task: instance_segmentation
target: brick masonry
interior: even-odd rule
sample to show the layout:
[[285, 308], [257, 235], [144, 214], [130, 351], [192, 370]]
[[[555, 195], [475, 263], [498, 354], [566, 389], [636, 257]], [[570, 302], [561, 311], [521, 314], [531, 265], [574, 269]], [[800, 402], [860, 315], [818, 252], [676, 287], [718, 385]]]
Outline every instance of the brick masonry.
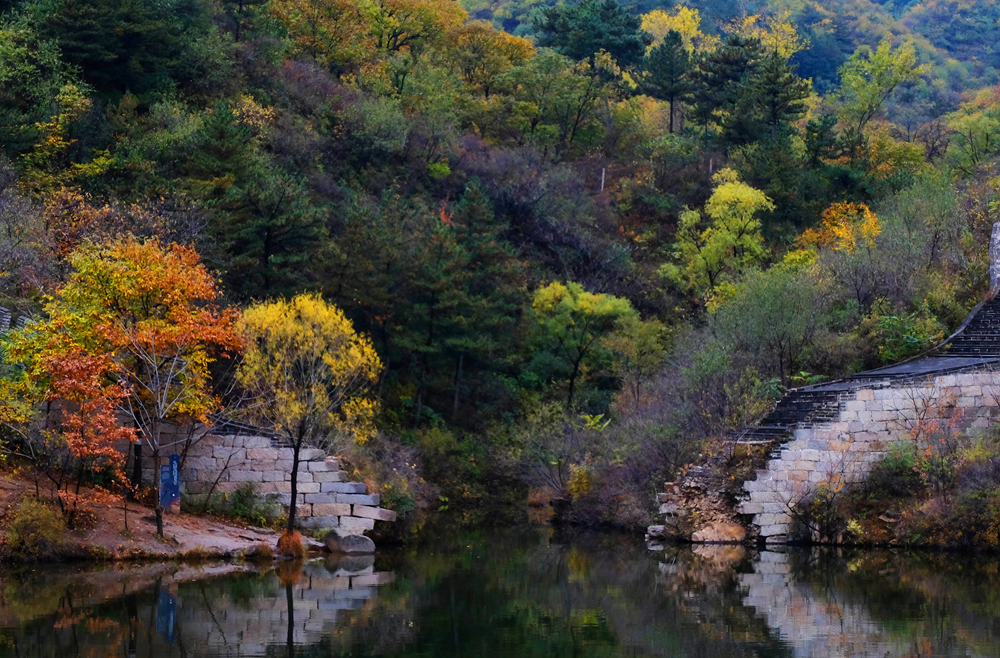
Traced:
[[[287, 512], [291, 502], [291, 480], [293, 453], [291, 448], [272, 445], [271, 438], [256, 436], [208, 434], [190, 446], [181, 464], [180, 477], [182, 494], [203, 495], [214, 489], [214, 493], [232, 493], [247, 482], [252, 482], [258, 494], [274, 496]], [[364, 483], [348, 481], [348, 474], [340, 468], [339, 460], [318, 449], [301, 449], [298, 469], [296, 511], [300, 526], [311, 530], [337, 528], [358, 534], [374, 528], [375, 521], [395, 521], [397, 513], [380, 507], [379, 494], [368, 494]], [[146, 462], [144, 472], [145, 481], [152, 482], [152, 463]]]
[[789, 512], [797, 503], [808, 500], [822, 484], [832, 488], [860, 482], [885, 455], [892, 443], [906, 439], [925, 447], [928, 440], [946, 433], [973, 428], [985, 428], [1000, 415], [1000, 372], [966, 372], [938, 376], [919, 381], [873, 383], [841, 394], [839, 417], [836, 421], [796, 430], [793, 436], [754, 478], [744, 483], [745, 499], [738, 508], [739, 513], [750, 515], [762, 538], [769, 542], [783, 542], [795, 531], [793, 515]]

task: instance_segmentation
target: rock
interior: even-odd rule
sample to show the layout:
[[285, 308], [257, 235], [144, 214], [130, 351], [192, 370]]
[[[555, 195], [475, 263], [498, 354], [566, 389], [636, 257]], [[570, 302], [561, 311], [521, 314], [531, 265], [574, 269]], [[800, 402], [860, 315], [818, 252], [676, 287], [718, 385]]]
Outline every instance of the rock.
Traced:
[[325, 567], [327, 571], [337, 577], [348, 577], [373, 573], [374, 555], [354, 555], [332, 554], [326, 557], [325, 563]]
[[327, 549], [334, 553], [361, 554], [370, 554], [375, 552], [375, 544], [371, 539], [363, 535], [349, 534], [339, 529], [334, 529], [325, 537], [325, 542]]
[[676, 504], [667, 502], [662, 504], [659, 509], [659, 513], [662, 515], [667, 515], [672, 516], [677, 514], [679, 509]]
[[648, 537], [663, 538], [667, 536], [666, 526], [660, 525], [654, 525], [647, 528], [647, 533]]
[[743, 541], [746, 536], [746, 532], [744, 528], [738, 524], [727, 522], [719, 522], [701, 529], [692, 534], [691, 540], [696, 543], [738, 543]]

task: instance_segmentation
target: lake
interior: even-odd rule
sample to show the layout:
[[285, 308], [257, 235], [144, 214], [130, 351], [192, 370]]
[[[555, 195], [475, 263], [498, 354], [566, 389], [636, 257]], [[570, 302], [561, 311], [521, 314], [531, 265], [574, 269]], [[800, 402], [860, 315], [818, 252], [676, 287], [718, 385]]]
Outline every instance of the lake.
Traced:
[[740, 547], [666, 547], [651, 552], [637, 537], [611, 535], [558, 536], [548, 529], [471, 533], [439, 545], [381, 551], [377, 557], [322, 560], [264, 570], [245, 565], [110, 565], [103, 568], [68, 566], [5, 569], [0, 590], [0, 657], [235, 657], [239, 656], [558, 657], [863, 657], [1000, 656], [1000, 561], [997, 557], [934, 553], [803, 549], [784, 552], [748, 552]]

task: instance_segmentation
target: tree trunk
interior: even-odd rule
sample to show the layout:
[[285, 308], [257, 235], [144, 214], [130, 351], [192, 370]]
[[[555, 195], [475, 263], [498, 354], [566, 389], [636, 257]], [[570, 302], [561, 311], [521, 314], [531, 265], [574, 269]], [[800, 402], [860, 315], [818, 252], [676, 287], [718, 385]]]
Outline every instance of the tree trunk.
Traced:
[[129, 500], [135, 501], [138, 497], [138, 493], [142, 486], [142, 445], [141, 441], [135, 444], [133, 452], [133, 457], [134, 461], [131, 482], [133, 486], [128, 495]]
[[452, 414], [452, 418], [453, 422], [457, 415], [459, 406], [461, 379], [462, 379], [464, 358], [464, 353], [459, 354], [454, 384], [454, 392]]
[[157, 531], [156, 532], [159, 537], [163, 538], [163, 509], [161, 503], [160, 484], [160, 458], [158, 445], [153, 448], [153, 477], [154, 495], [156, 496], [155, 507], [155, 515]]
[[291, 484], [290, 488], [291, 498], [287, 520], [287, 533], [292, 534], [294, 530], [297, 502], [297, 482], [300, 453], [303, 442], [303, 430], [300, 428], [298, 436], [293, 445], [293, 465], [291, 475]]

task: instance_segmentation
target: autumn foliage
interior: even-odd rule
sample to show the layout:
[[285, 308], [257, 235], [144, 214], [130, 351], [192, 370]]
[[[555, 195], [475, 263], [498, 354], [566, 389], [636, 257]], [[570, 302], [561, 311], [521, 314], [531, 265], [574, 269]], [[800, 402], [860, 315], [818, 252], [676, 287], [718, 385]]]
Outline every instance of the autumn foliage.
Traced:
[[[102, 245], [86, 242], [68, 258], [74, 269], [69, 281], [44, 306], [46, 318], [8, 335], [5, 343], [12, 362], [23, 364], [21, 377], [6, 386], [5, 417], [9, 424], [30, 424], [42, 400], [57, 410], [41, 421], [43, 437], [59, 437], [77, 470], [109, 470], [114, 479], [123, 480], [124, 444], [139, 440], [151, 449], [155, 461], [163, 447], [162, 438], [168, 424], [209, 423], [208, 414], [221, 405], [211, 390], [208, 367], [217, 356], [240, 349], [241, 341], [234, 329], [235, 311], [216, 308], [216, 284], [192, 248], [127, 238]], [[71, 464], [62, 463], [55, 470], [61, 484]], [[76, 493], [83, 472], [77, 472]]]

